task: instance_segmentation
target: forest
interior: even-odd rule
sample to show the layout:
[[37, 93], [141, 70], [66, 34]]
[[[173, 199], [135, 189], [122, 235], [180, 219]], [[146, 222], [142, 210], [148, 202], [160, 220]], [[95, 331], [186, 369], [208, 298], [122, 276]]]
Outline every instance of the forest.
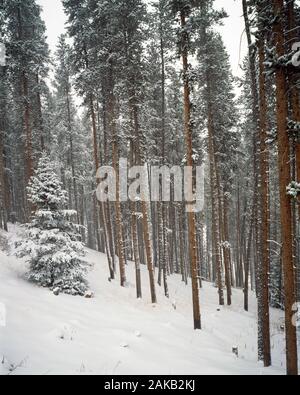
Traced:
[[[298, 309], [300, 301], [300, 5], [298, 0], [238, 0], [244, 22], [249, 54], [241, 60], [242, 78], [234, 77], [227, 48], [218, 28], [228, 16], [225, 9], [218, 9], [212, 0], [61, 0], [67, 21], [65, 34], [59, 37], [55, 53], [50, 52], [41, 7], [36, 0], [0, 0], [0, 227], [5, 235], [17, 226], [26, 229], [24, 241], [17, 243], [15, 254], [20, 258], [29, 257], [29, 281], [50, 289], [57, 295], [64, 293], [92, 298], [93, 294], [85, 278], [88, 269], [82, 264], [85, 248], [105, 254], [106, 278], [124, 288], [128, 287], [128, 270], [134, 269], [135, 297], [155, 305], [161, 304], [160, 288], [165, 298], [173, 300], [170, 284], [176, 278], [188, 287], [193, 315], [189, 323], [191, 330], [205, 331], [202, 290], [209, 282], [215, 293], [215, 308], [232, 308], [237, 290], [241, 292], [244, 312], [249, 313], [253, 307], [249, 300], [254, 296], [257, 306], [257, 359], [266, 368], [272, 366], [271, 310], [280, 311], [284, 317], [284, 361], [288, 375], [298, 375], [299, 327]], [[160, 181], [159, 199], [155, 201], [140, 198], [124, 201], [120, 185], [124, 172], [120, 167], [120, 159], [126, 159], [129, 167], [140, 166], [150, 175], [153, 166], [191, 168], [191, 189], [196, 190], [196, 167], [202, 167], [204, 174], [203, 206], [201, 210], [186, 210], [191, 201], [179, 201], [175, 198], [176, 178], [171, 176], [171, 199], [163, 199], [163, 185]], [[116, 173], [115, 201], [100, 201], [96, 195], [101, 180], [97, 174], [98, 169], [110, 166]], [[147, 271], [148, 283], [144, 284], [143, 270]], [[152, 183], [145, 185], [151, 193]]]

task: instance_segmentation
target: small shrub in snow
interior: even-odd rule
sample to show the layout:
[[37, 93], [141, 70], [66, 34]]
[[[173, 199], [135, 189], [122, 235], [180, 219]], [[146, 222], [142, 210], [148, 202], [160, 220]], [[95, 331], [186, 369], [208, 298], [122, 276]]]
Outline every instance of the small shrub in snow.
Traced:
[[31, 178], [28, 188], [28, 197], [29, 201], [35, 209], [31, 222], [26, 225], [25, 239], [18, 245], [17, 252], [17, 257], [29, 257], [28, 261], [29, 265], [28, 279], [33, 282], [41, 286], [49, 288], [57, 295], [64, 293], [74, 295], [85, 295], [88, 289], [87, 283], [84, 277], [88, 268], [82, 259], [84, 255], [84, 248], [78, 230], [78, 226], [71, 221], [76, 212], [62, 209], [66, 206], [67, 200], [67, 195], [62, 186], [46, 154], [43, 154], [39, 162], [35, 175]]

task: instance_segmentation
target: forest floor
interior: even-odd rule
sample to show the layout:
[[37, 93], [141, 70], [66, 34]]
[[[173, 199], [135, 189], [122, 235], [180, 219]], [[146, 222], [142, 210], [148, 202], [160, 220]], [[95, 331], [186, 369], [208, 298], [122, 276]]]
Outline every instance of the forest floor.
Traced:
[[[94, 295], [94, 299], [88, 299], [63, 295], [55, 296], [49, 291], [35, 286], [23, 280], [27, 265], [22, 261], [0, 250], [0, 375], [14, 374], [23, 375], [35, 374], [40, 375], [66, 374], [135, 375], [200, 375], [204, 374], [215, 375], [261, 375], [284, 374], [284, 337], [282, 329], [283, 319], [283, 312], [272, 310], [272, 347], [274, 367], [265, 369], [257, 361], [257, 346], [256, 301], [253, 294], [250, 298], [250, 313], [243, 312], [243, 294], [241, 290], [233, 290], [233, 307], [219, 308], [217, 291], [211, 284], [205, 283], [201, 295], [203, 330], [194, 332], [192, 319], [191, 288], [183, 283], [178, 275], [169, 279], [170, 299], [164, 297], [163, 290], [158, 288], [158, 305], [150, 304], [147, 271], [144, 267], [142, 276], [144, 298], [140, 300], [135, 299], [134, 268], [132, 263], [127, 267], [128, 283], [127, 288], [120, 288], [118, 280], [109, 283], [106, 256], [89, 250], [86, 258], [92, 266], [89, 275], [90, 288]], [[12, 228], [7, 238], [11, 244], [15, 241], [17, 228]], [[233, 347], [238, 347], [239, 353], [237, 358], [232, 352]]]

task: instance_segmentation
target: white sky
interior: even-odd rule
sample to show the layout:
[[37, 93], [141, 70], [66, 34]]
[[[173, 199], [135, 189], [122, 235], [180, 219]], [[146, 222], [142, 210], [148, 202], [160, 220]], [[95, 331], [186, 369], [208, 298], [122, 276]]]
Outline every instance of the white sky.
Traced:
[[[239, 76], [242, 74], [239, 68], [239, 62], [242, 63], [244, 57], [247, 53], [247, 45], [244, 33], [241, 46], [241, 39], [244, 29], [244, 25], [242, 7], [242, 0], [215, 0], [215, 4], [218, 9], [223, 7], [230, 16], [225, 21], [225, 25], [219, 29], [223, 37], [226, 46], [230, 55], [233, 74]], [[52, 51], [54, 52], [58, 36], [64, 32], [66, 19], [63, 10], [61, 0], [37, 0], [37, 3], [41, 5], [44, 11], [42, 15], [47, 27], [48, 42]]]

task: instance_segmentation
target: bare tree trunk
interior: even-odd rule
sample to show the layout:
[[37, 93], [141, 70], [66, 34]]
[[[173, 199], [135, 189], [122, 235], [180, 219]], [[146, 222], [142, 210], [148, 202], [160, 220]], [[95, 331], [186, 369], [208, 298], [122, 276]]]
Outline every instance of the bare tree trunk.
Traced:
[[[144, 196], [141, 202], [141, 206], [143, 218], [143, 233], [146, 253], [147, 265], [149, 276], [151, 299], [153, 304], [157, 303], [156, 289], [155, 285], [154, 266], [153, 261], [152, 246], [150, 236], [150, 227], [148, 209], [148, 203]], [[135, 85], [134, 80], [132, 85], [133, 89], [130, 101], [130, 105], [132, 112], [133, 122], [137, 145], [137, 162], [142, 165], [144, 165], [144, 157], [143, 148], [141, 145], [142, 131], [140, 130], [138, 112], [138, 108], [136, 100], [136, 96], [134, 87]]]
[[[119, 262], [120, 276], [120, 283], [123, 288], [126, 284], [126, 271], [125, 267], [124, 244], [122, 223], [122, 216], [120, 198], [120, 180], [119, 163], [118, 165], [119, 158], [117, 137], [115, 131], [112, 131], [114, 137], [113, 148], [113, 166], [115, 170], [116, 174], [116, 197], [117, 199], [115, 203], [116, 220], [117, 244]], [[112, 129], [116, 128], [114, 126]]]
[[[90, 97], [90, 107], [92, 126], [93, 143], [94, 155], [94, 161], [96, 173], [98, 170], [100, 165], [98, 151], [97, 130], [96, 123], [96, 119], [95, 115], [94, 104], [92, 94]], [[100, 208], [102, 213], [104, 232], [105, 236], [106, 252], [107, 256], [110, 275], [110, 278], [113, 279], [115, 278], [115, 273], [114, 271], [112, 259], [110, 254], [110, 250], [108, 238], [108, 234], [106, 218], [105, 207], [103, 202], [100, 203]]]
[[22, 74], [23, 99], [24, 101], [24, 125], [26, 140], [25, 147], [26, 169], [26, 180], [28, 183], [33, 174], [33, 162], [32, 139], [32, 133], [30, 117], [30, 104], [29, 100], [28, 81], [25, 71]]
[[184, 208], [181, 202], [180, 204], [179, 202], [179, 250], [180, 264], [181, 270], [182, 280], [186, 285], [187, 283], [187, 273], [185, 255], [185, 233]]
[[[188, 55], [188, 46], [189, 38], [188, 33], [186, 30], [186, 17], [184, 9], [180, 11], [182, 34], [182, 60], [183, 66], [184, 88], [184, 120], [187, 155], [187, 164], [189, 167], [193, 167], [193, 149], [192, 136], [191, 113], [190, 86], [189, 78], [188, 74], [189, 70]], [[195, 330], [201, 329], [201, 318], [199, 296], [198, 276], [197, 253], [196, 230], [196, 220], [194, 211], [190, 210], [188, 213], [189, 245], [189, 254], [191, 262], [191, 273], [192, 279], [193, 301], [194, 325]]]
[[[298, 79], [297, 77], [297, 73], [300, 74], [296, 70], [289, 73], [290, 101], [292, 113], [292, 118], [295, 123], [300, 123], [300, 103], [299, 86], [297, 86]], [[300, 205], [298, 202], [298, 206], [296, 210], [294, 210], [295, 214], [295, 225], [294, 230], [296, 255], [295, 253], [296, 260], [296, 277], [297, 299], [298, 303], [300, 300], [300, 266], [299, 245], [300, 213]], [[295, 0], [289, 0], [287, 3], [288, 29], [289, 33], [288, 35], [290, 48], [295, 43], [299, 41], [299, 36], [300, 28], [296, 26], [295, 13]], [[299, 134], [295, 131], [296, 136], [294, 141], [295, 145], [294, 150], [295, 164], [296, 180], [300, 185], [300, 141]]]
[[[25, 176], [25, 184], [27, 184], [33, 174], [33, 165], [32, 142], [32, 133], [30, 115], [30, 104], [28, 82], [28, 77], [25, 70], [22, 70], [20, 78], [21, 78], [21, 91], [23, 98], [23, 123], [25, 139], [25, 165], [26, 169]], [[20, 4], [17, 8], [17, 17], [18, 23], [17, 27], [18, 31], [18, 37], [20, 41], [23, 41], [23, 28], [21, 10]]]
[[228, 220], [228, 198], [223, 193], [223, 214], [221, 220], [222, 218], [223, 224], [223, 250], [224, 256], [225, 274], [225, 278], [227, 293], [227, 305], [231, 307], [232, 301], [232, 290], [231, 283], [232, 285], [231, 266], [231, 259], [229, 239]]
[[172, 274], [173, 270], [171, 266], [172, 266], [173, 262], [172, 261], [172, 256], [169, 251], [169, 246], [171, 246], [168, 242], [169, 237], [167, 229], [168, 227], [167, 221], [168, 205], [165, 201], [162, 204], [162, 209], [163, 231], [163, 255], [164, 259], [163, 266], [163, 274], [165, 297], [169, 298], [168, 279], [168, 272], [170, 275], [170, 269]]
[[251, 91], [253, 99], [252, 102], [253, 124], [255, 125], [255, 129], [253, 137], [253, 154], [254, 158], [253, 162], [254, 176], [254, 185], [255, 197], [253, 234], [253, 238], [254, 252], [253, 256], [254, 258], [255, 285], [257, 291], [257, 286], [256, 275], [258, 267], [259, 257], [259, 217], [258, 196], [259, 174], [258, 176], [259, 168], [259, 163], [258, 148], [257, 143], [259, 140], [259, 105], [258, 86], [256, 69], [256, 48], [253, 44], [252, 40], [251, 29], [248, 10], [247, 0], [243, 0], [243, 9], [245, 24], [247, 38], [249, 51], [249, 58], [251, 82]]
[[[137, 218], [137, 203], [135, 202], [130, 202], [131, 220], [131, 228], [133, 247], [133, 252], [135, 265], [136, 275], [136, 283], [137, 299], [142, 298], [141, 272], [141, 265], [140, 258], [138, 241]], [[131, 140], [131, 165], [134, 166], [135, 164], [135, 153], [133, 140]]]
[[[236, 265], [238, 269], [238, 274], [243, 264], [242, 242], [241, 221], [241, 203], [240, 188], [240, 184], [238, 180], [237, 200], [237, 204], [236, 213], [237, 217], [236, 224], [237, 224], [236, 229], [237, 238], [236, 249]], [[242, 285], [241, 279], [240, 275], [237, 275], [236, 282], [237, 287], [241, 287]]]
[[37, 96], [38, 114], [39, 121], [40, 135], [40, 143], [41, 151], [44, 151], [45, 149], [44, 127], [43, 117], [42, 106], [41, 95], [39, 86], [40, 84], [39, 75], [37, 72], [36, 76], [37, 90]]
[[[159, 209], [160, 221], [160, 225], [159, 223], [161, 233], [159, 243], [162, 243], [161, 250], [162, 255], [161, 262], [161, 267], [163, 278], [165, 296], [169, 298], [168, 279], [167, 281], [168, 273], [169, 247], [168, 243], [167, 224], [167, 206], [166, 202], [161, 201]], [[166, 159], [166, 155], [165, 151], [166, 147], [165, 134], [166, 114], [165, 79], [166, 79], [165, 72], [165, 52], [163, 34], [163, 23], [162, 21], [163, 15], [160, 15], [160, 47], [161, 69], [161, 93], [162, 97], [161, 116], [161, 125], [162, 147], [162, 165], [165, 165]], [[160, 193], [161, 199], [163, 198], [162, 193], [162, 187]]]
[[244, 307], [245, 311], [249, 312], [249, 281], [250, 261], [251, 251], [253, 232], [253, 228], [255, 215], [255, 211], [254, 206], [253, 207], [250, 226], [248, 239], [247, 252], [245, 259], [245, 270], [244, 291]]
[[[277, 109], [278, 145], [278, 161], [279, 171], [280, 193], [281, 226], [282, 240], [282, 251], [285, 297], [285, 309], [286, 343], [287, 369], [288, 375], [298, 375], [297, 337], [296, 328], [293, 324], [293, 317], [296, 300], [295, 279], [293, 252], [291, 201], [286, 189], [291, 180], [289, 161], [289, 137], [287, 131], [288, 105], [287, 104], [287, 90], [285, 70], [281, 67], [276, 68], [276, 87]], [[284, 4], [283, 0], [272, 0], [274, 11], [277, 18], [274, 22], [273, 30], [275, 38], [277, 56], [281, 57], [285, 55], [284, 35], [284, 24], [283, 20], [284, 12]]]
[[122, 219], [122, 215], [120, 195], [120, 180], [119, 157], [119, 145], [116, 125], [115, 112], [116, 111], [115, 106], [114, 85], [113, 78], [113, 66], [114, 65], [110, 64], [109, 89], [109, 103], [108, 107], [109, 119], [110, 120], [109, 124], [113, 141], [112, 147], [113, 165], [114, 169], [116, 173], [116, 200], [115, 204], [117, 243], [119, 263], [120, 275], [120, 283], [123, 288], [126, 284], [126, 271], [125, 267], [124, 244], [123, 234]]
[[6, 231], [8, 231], [8, 216], [7, 207], [6, 196], [7, 196], [6, 192], [6, 188], [8, 188], [7, 184], [6, 183], [5, 168], [4, 153], [3, 136], [4, 132], [2, 129], [1, 120], [0, 121], [0, 193], [1, 191], [0, 198], [0, 208], [2, 216], [3, 228]]
[[73, 138], [73, 130], [72, 126], [71, 113], [70, 94], [68, 90], [67, 89], [66, 94], [67, 111], [68, 121], [68, 131], [69, 135], [70, 153], [70, 160], [72, 176], [74, 199], [77, 221], [78, 225], [80, 222], [79, 216], [78, 199], [78, 194], [76, 177], [74, 159]]
[[260, 281], [259, 292], [261, 292], [261, 296], [258, 301], [262, 303], [260, 307], [262, 316], [260, 320], [262, 324], [262, 328], [263, 359], [265, 367], [269, 367], [271, 363], [270, 325], [269, 296], [269, 280], [270, 260], [269, 247], [270, 231], [269, 226], [270, 220], [269, 197], [269, 159], [268, 148], [266, 143], [267, 139], [267, 103], [266, 96], [265, 65], [265, 42], [262, 31], [261, 29], [259, 43], [259, 69], [260, 115], [260, 160], [261, 182], [261, 237], [261, 251], [262, 257], [260, 274], [261, 272]]
[[132, 231], [133, 247], [134, 257], [136, 272], [136, 281], [137, 299], [142, 298], [141, 276], [141, 271], [140, 260], [138, 244], [137, 229], [137, 221], [135, 211], [135, 203], [131, 201], [132, 221]]
[[223, 281], [222, 270], [222, 261], [220, 245], [219, 223], [218, 214], [218, 209], [217, 207], [218, 201], [216, 185], [215, 164], [214, 152], [213, 145], [213, 136], [211, 116], [209, 109], [208, 114], [208, 122], [209, 144], [210, 172], [211, 193], [212, 215], [212, 247], [213, 255], [215, 259], [216, 273], [218, 289], [219, 297], [219, 303], [222, 307], [225, 304], [224, 299]]

